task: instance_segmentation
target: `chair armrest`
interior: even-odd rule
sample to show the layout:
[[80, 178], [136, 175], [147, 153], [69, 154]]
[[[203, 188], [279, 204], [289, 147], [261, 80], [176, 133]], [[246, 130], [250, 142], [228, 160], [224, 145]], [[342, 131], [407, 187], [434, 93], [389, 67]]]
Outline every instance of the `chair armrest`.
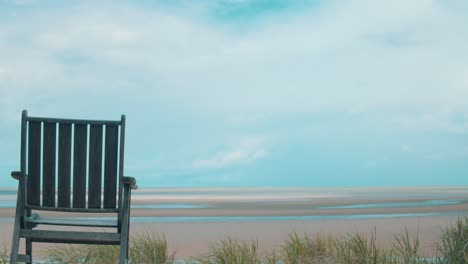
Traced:
[[21, 172], [19, 171], [13, 171], [12, 170], [11, 175], [14, 179], [19, 180], [21, 179]]
[[138, 187], [136, 184], [136, 179], [133, 177], [124, 176], [123, 179], [123, 184], [125, 185], [129, 185], [130, 188], [135, 190], [139, 188]]

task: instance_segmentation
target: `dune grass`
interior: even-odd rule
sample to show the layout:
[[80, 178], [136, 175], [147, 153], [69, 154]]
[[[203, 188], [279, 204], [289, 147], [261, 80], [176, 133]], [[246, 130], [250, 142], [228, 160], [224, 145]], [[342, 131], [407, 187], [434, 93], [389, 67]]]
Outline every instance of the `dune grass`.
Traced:
[[[326, 264], [338, 263], [349, 264], [468, 264], [468, 217], [458, 219], [451, 227], [441, 230], [440, 240], [431, 244], [435, 256], [425, 257], [420, 253], [421, 243], [418, 234], [410, 234], [406, 228], [404, 233], [395, 235], [393, 244], [387, 248], [378, 245], [375, 230], [368, 235], [357, 233], [348, 234], [340, 237], [333, 237], [315, 236], [308, 234], [299, 235], [295, 233], [290, 234], [288, 239], [276, 248], [265, 252], [259, 252], [258, 241], [248, 242], [228, 238], [213, 244], [205, 255], [191, 260], [180, 260], [176, 263], [197, 264]], [[47, 251], [46, 263], [55, 264], [69, 263], [96, 264], [109, 264], [118, 263], [119, 250], [117, 246], [88, 245], [80, 246], [67, 245], [55, 247]], [[131, 238], [129, 251], [130, 263], [142, 263], [175, 264], [175, 252], [169, 253], [165, 236], [147, 232], [135, 235]], [[9, 250], [5, 248], [0, 251], [0, 263], [8, 263]]]
[[313, 237], [305, 233], [301, 238], [297, 233], [293, 233], [289, 235], [289, 239], [284, 242], [279, 251], [279, 255], [280, 255], [285, 264], [317, 263], [320, 262], [320, 263], [324, 262], [329, 258], [331, 245], [332, 245], [333, 241], [331, 238], [323, 238], [320, 236]]
[[131, 240], [129, 253], [130, 259], [132, 263], [152, 263], [169, 264], [174, 262], [175, 256], [175, 252], [169, 253], [168, 248], [167, 242], [164, 235], [156, 235], [152, 233], [147, 232], [136, 236]]
[[[47, 251], [46, 263], [49, 264], [75, 263], [86, 264], [109, 264], [118, 263], [120, 251], [118, 246], [98, 245], [85, 245], [81, 246], [69, 245], [64, 246], [58, 246]], [[162, 236], [147, 232], [136, 235], [130, 240], [129, 251], [130, 263], [148, 263], [169, 264], [174, 262], [175, 253], [169, 254], [166, 240], [164, 236]]]
[[209, 254], [197, 262], [187, 262], [190, 263], [213, 264], [223, 264], [227, 263], [236, 264], [318, 264], [332, 264], [336, 263], [345, 264], [381, 264], [412, 263], [422, 263], [420, 262], [413, 262], [419, 259], [423, 259], [418, 256], [413, 260], [414, 252], [418, 252], [419, 246], [419, 240], [416, 238], [412, 240], [407, 231], [405, 235], [397, 236], [395, 248], [387, 249], [378, 246], [376, 242], [375, 230], [369, 237], [365, 235], [357, 233], [351, 234], [338, 238], [318, 236], [313, 236], [309, 234], [299, 235], [295, 233], [290, 234], [288, 239], [276, 250], [271, 250], [262, 255], [259, 254], [258, 245], [254, 242], [250, 243], [237, 241], [230, 239], [224, 240], [211, 247]]
[[259, 257], [258, 250], [258, 243], [254, 242], [248, 243], [249, 242], [238, 241], [231, 238], [227, 238], [215, 244], [210, 247], [209, 253], [195, 261], [193, 263], [197, 262], [203, 264], [230, 264], [234, 263], [239, 264], [246, 264], [259, 263], [261, 262]]
[[0, 250], [0, 264], [7, 263], [9, 263], [9, 258], [10, 250], [7, 248], [5, 247]]
[[405, 233], [401, 234], [395, 235], [395, 239], [393, 244], [391, 257], [393, 256], [394, 263], [413, 264], [421, 263], [425, 259], [421, 257], [420, 252], [421, 243], [419, 239], [418, 232], [415, 236], [411, 237], [406, 227], [405, 228]]
[[454, 225], [444, 229], [440, 237], [440, 241], [436, 243], [437, 255], [437, 263], [468, 263], [468, 217], [463, 218], [459, 218]]
[[375, 231], [371, 233], [370, 237], [357, 233], [353, 234], [349, 234], [344, 238], [335, 240], [333, 244], [333, 251], [332, 258], [334, 263], [359, 263], [366, 264], [389, 263], [389, 258], [390, 254], [388, 250], [384, 248], [377, 246], [376, 241], [376, 235]]

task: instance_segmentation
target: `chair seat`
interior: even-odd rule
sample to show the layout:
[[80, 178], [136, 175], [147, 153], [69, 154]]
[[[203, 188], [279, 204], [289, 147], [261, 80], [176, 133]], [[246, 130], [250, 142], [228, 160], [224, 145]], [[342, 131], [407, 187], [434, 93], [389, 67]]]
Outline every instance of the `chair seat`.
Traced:
[[86, 217], [74, 218], [45, 217], [41, 217], [41, 216], [37, 214], [33, 214], [32, 216], [27, 218], [25, 222], [35, 225], [41, 224], [48, 225], [74, 226], [89, 227], [117, 228], [118, 224], [117, 219], [108, 218], [102, 217], [96, 217], [90, 218]]

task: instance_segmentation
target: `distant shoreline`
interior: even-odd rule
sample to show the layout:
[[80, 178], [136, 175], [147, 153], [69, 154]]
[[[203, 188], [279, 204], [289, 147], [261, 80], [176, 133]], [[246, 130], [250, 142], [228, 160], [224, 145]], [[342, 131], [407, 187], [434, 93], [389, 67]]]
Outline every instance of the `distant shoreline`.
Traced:
[[[305, 188], [281, 188], [219, 189], [145, 189], [141, 189], [134, 192], [132, 198], [132, 215], [141, 217], [174, 216], [255, 216], [296, 215], [301, 216], [328, 215], [373, 214], [441, 213], [446, 212], [459, 212], [468, 211], [468, 186], [466, 187], [400, 188], [393, 188], [371, 189], [367, 188], [327, 189]], [[10, 192], [2, 193], [0, 189], [0, 217], [6, 217], [11, 215], [16, 203], [16, 195]]]

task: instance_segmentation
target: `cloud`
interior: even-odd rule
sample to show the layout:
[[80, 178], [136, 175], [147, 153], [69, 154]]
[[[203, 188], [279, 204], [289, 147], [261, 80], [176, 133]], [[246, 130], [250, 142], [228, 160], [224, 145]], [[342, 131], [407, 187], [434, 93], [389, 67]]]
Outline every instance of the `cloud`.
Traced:
[[217, 169], [239, 165], [246, 164], [263, 158], [267, 155], [267, 151], [264, 146], [265, 140], [263, 137], [254, 136], [254, 137], [245, 138], [239, 143], [237, 147], [231, 150], [225, 151], [220, 151], [210, 157], [201, 159], [197, 159], [192, 162], [192, 167], [195, 169]]
[[263, 149], [255, 149], [253, 150], [235, 150], [224, 152], [218, 152], [212, 157], [206, 159], [196, 160], [193, 163], [193, 168], [198, 169], [215, 169], [227, 167], [238, 164], [246, 163], [254, 161], [261, 158], [265, 156], [267, 152]]
[[[83, 97], [90, 91], [95, 91], [96, 97], [104, 97], [106, 93], [117, 92], [122, 97], [153, 97], [171, 103], [191, 106], [199, 111], [241, 112], [250, 113], [260, 110], [268, 112], [304, 112], [354, 108], [370, 109], [400, 105], [408, 105], [432, 108], [447, 105], [456, 107], [465, 104], [461, 98], [468, 96], [466, 77], [468, 71], [466, 45], [468, 41], [467, 18], [445, 7], [438, 1], [381, 1], [359, 0], [344, 3], [332, 1], [291, 13], [279, 11], [246, 27], [225, 21], [210, 21], [203, 12], [196, 14], [172, 11], [168, 8], [146, 8], [137, 5], [117, 4], [111, 7], [87, 2], [67, 8], [45, 9], [40, 12], [22, 12], [2, 22], [0, 42], [2, 53], [0, 88], [3, 94], [8, 91], [10, 101], [17, 102], [23, 100], [32, 105], [41, 104], [37, 97], [45, 93], [56, 98], [63, 98], [74, 92]], [[208, 1], [201, 10], [210, 9]]]
[[372, 169], [377, 167], [378, 165], [379, 164], [375, 161], [370, 161], [366, 162], [363, 166], [363, 168], [368, 169]]
[[403, 145], [400, 147], [401, 151], [401, 152], [410, 153], [408, 152], [413, 152], [413, 150], [410, 146], [406, 145]]
[[441, 131], [453, 134], [463, 134], [468, 132], [468, 109], [465, 107], [458, 107], [444, 106], [429, 112], [410, 112], [404, 115], [396, 115], [389, 119], [395, 126], [401, 130], [408, 131], [414, 130], [421, 131]]

